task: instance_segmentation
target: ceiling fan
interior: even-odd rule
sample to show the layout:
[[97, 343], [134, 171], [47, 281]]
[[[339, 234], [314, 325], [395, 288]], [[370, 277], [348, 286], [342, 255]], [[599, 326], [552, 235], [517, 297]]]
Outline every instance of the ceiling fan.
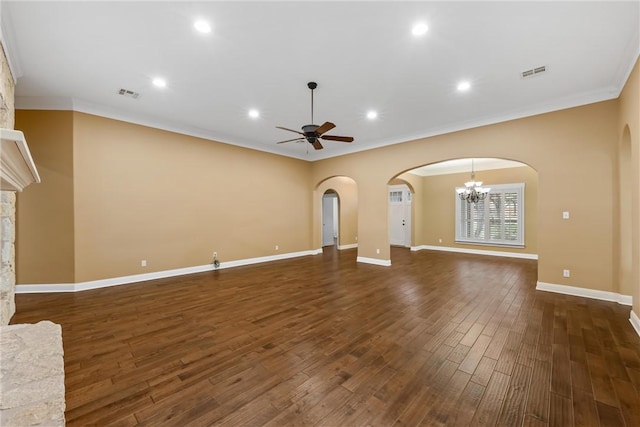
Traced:
[[325, 135], [326, 132], [334, 128], [336, 125], [330, 122], [326, 122], [320, 126], [313, 124], [313, 92], [317, 86], [317, 82], [308, 82], [307, 86], [311, 91], [311, 124], [309, 124], [302, 126], [302, 132], [279, 126], [276, 126], [276, 128], [285, 130], [302, 135], [302, 136], [291, 139], [278, 142], [276, 143], [278, 144], [295, 141], [297, 142], [307, 140], [317, 151], [323, 148], [320, 139], [325, 140], [345, 142], [350, 143], [355, 139], [352, 137], [329, 135]]

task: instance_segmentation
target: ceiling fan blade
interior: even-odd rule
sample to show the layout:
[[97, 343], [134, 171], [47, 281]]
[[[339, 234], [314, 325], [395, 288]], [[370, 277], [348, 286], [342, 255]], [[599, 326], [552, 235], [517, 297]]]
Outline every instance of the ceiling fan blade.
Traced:
[[302, 141], [305, 139], [301, 138], [294, 138], [292, 139], [286, 140], [277, 142], [276, 144], [280, 144], [295, 141]]
[[317, 135], [321, 135], [326, 132], [334, 128], [335, 128], [335, 124], [334, 124], [330, 122], [325, 122], [325, 123], [316, 129], [316, 131], [315, 131]]
[[294, 130], [279, 126], [276, 126], [276, 128], [289, 131], [292, 132], [297, 133], [301, 135], [303, 135], [305, 134], [299, 131], [295, 130]]
[[320, 136], [323, 140], [327, 140], [345, 142], [349, 143], [354, 141], [354, 137], [340, 136], [330, 135]]
[[316, 139], [315, 141], [311, 142], [312, 146], [317, 150], [319, 150], [323, 148], [323, 147], [319, 140]]

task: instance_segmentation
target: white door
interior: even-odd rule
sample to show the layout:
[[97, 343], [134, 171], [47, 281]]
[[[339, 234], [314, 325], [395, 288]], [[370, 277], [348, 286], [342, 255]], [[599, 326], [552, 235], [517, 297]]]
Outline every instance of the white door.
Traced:
[[391, 245], [411, 247], [411, 193], [409, 189], [406, 185], [389, 186], [389, 240]]
[[332, 194], [324, 194], [322, 201], [322, 236], [323, 246], [330, 246], [334, 245], [334, 232], [337, 226], [334, 221], [334, 211], [337, 204], [337, 197]]

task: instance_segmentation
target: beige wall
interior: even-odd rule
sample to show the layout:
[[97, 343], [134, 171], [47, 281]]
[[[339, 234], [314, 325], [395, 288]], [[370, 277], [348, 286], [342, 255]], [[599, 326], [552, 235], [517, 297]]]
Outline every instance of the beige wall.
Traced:
[[[73, 161], [71, 189], [60, 185], [36, 201], [30, 225], [56, 231], [58, 238], [19, 235], [20, 251], [58, 253], [60, 246], [73, 267], [53, 257], [34, 256], [26, 265], [18, 259], [20, 283], [54, 283], [61, 280], [78, 282], [210, 263], [212, 251], [217, 251], [222, 262], [321, 248], [321, 195], [330, 188], [339, 193], [341, 205], [340, 245], [358, 243], [358, 256], [382, 260], [389, 260], [387, 187], [391, 180], [414, 167], [457, 158], [494, 157], [521, 161], [537, 171], [537, 232], [527, 231], [527, 252], [539, 253], [539, 281], [627, 294], [629, 288], [638, 302], [638, 202], [640, 167], [638, 163], [638, 71], [636, 67], [620, 99], [554, 112], [309, 163], [80, 113], [18, 112], [18, 117], [30, 143], [50, 144], [53, 138], [36, 136], [38, 128], [48, 126], [64, 135], [68, 127], [48, 124], [57, 113], [72, 123], [73, 135], [63, 146], [73, 145], [72, 155], [65, 151], [63, 162]], [[629, 244], [620, 239], [622, 218], [618, 164], [622, 162], [623, 123], [629, 123], [630, 167], [632, 178], [632, 246], [633, 284], [621, 285], [624, 270], [620, 255]], [[73, 212], [66, 216], [73, 226], [57, 229], [48, 211], [59, 196], [68, 210], [68, 197], [73, 197]], [[427, 204], [429, 196], [423, 182], [402, 177], [424, 201], [415, 204], [414, 217], [428, 217]], [[434, 237], [425, 223], [415, 225], [413, 245], [432, 244]], [[47, 147], [32, 148], [39, 169], [56, 162], [60, 153], [41, 154]], [[562, 269], [571, 269], [572, 278], [562, 278]], [[562, 220], [562, 211], [570, 211], [571, 220]], [[68, 255], [69, 235], [73, 241], [72, 255]], [[350, 177], [341, 186], [336, 177]], [[139, 266], [143, 258], [149, 263], [147, 269]]]
[[617, 126], [618, 134], [618, 163], [619, 169], [618, 180], [618, 214], [614, 218], [618, 220], [616, 251], [613, 256], [618, 255], [618, 273], [621, 293], [633, 295], [633, 309], [636, 315], [640, 315], [640, 60], [637, 60], [630, 76], [619, 98], [619, 113]]
[[[376, 149], [312, 163], [313, 181], [318, 183], [329, 176], [342, 175], [353, 177], [359, 188], [359, 256], [389, 261], [386, 192], [387, 184], [392, 177], [418, 166], [456, 158], [479, 157], [494, 157], [520, 161], [533, 167], [538, 173], [538, 229], [539, 281], [609, 291], [615, 288], [612, 252], [614, 246], [612, 213], [615, 208], [612, 193], [614, 186], [615, 159], [617, 151], [617, 101], [613, 100], [555, 112]], [[562, 269], [571, 269], [572, 278], [562, 278]], [[562, 220], [562, 211], [571, 212], [571, 220]], [[595, 204], [593, 194], [598, 196]]]
[[[20, 253], [25, 255], [19, 264], [20, 284], [41, 283], [81, 282], [209, 264], [215, 250], [221, 262], [308, 250], [311, 245], [311, 201], [308, 162], [273, 155], [81, 113], [41, 111], [35, 112], [18, 111], [18, 117], [29, 141], [34, 143], [33, 156], [39, 170], [48, 172], [52, 164], [73, 162], [72, 175], [73, 188], [53, 185], [50, 172], [45, 174], [40, 194], [30, 194], [19, 201], [22, 205], [31, 202], [38, 215], [21, 217], [21, 227], [47, 229], [48, 233], [34, 233], [20, 236]], [[55, 231], [57, 218], [47, 214], [59, 209], [60, 198], [64, 198], [64, 209], [68, 209], [68, 197], [73, 197], [72, 211], [65, 213], [72, 225], [68, 231], [67, 224]], [[59, 129], [44, 124], [58, 121], [59, 116], [73, 118], [73, 135]], [[63, 154], [48, 147], [53, 141], [73, 150], [73, 155]], [[36, 255], [64, 253], [65, 263], [57, 257]], [[70, 235], [73, 241], [70, 253], [67, 244]], [[141, 267], [141, 260], [147, 260], [147, 267]]]
[[44, 112], [19, 110], [16, 114], [16, 127], [23, 131], [42, 182], [19, 194], [17, 200], [17, 283], [74, 283], [74, 197], [73, 188], [74, 182], [72, 137], [73, 133], [73, 113], [57, 111]]
[[[422, 216], [417, 216], [415, 222], [421, 222], [422, 234], [418, 236], [417, 245], [424, 245], [511, 252], [518, 253], [537, 254], [537, 200], [538, 196], [537, 185], [537, 173], [530, 167], [525, 166], [521, 167], [476, 172], [477, 179], [483, 181], [485, 186], [489, 187], [500, 184], [525, 183], [525, 248], [520, 248], [459, 244], [455, 242], [455, 188], [469, 180], [470, 174], [453, 174], [422, 177], [423, 201]], [[442, 244], [438, 240], [442, 238]]]

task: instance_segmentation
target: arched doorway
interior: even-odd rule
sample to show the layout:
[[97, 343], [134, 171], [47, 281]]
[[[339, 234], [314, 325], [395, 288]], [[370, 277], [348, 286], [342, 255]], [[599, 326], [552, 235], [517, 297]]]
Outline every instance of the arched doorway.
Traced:
[[[318, 183], [314, 191], [313, 208], [313, 244], [317, 251], [321, 251], [323, 246], [329, 246], [328, 235], [333, 234], [332, 239], [340, 250], [358, 247], [358, 186], [352, 178], [344, 176], [333, 176]], [[325, 219], [330, 219], [326, 223]]]

